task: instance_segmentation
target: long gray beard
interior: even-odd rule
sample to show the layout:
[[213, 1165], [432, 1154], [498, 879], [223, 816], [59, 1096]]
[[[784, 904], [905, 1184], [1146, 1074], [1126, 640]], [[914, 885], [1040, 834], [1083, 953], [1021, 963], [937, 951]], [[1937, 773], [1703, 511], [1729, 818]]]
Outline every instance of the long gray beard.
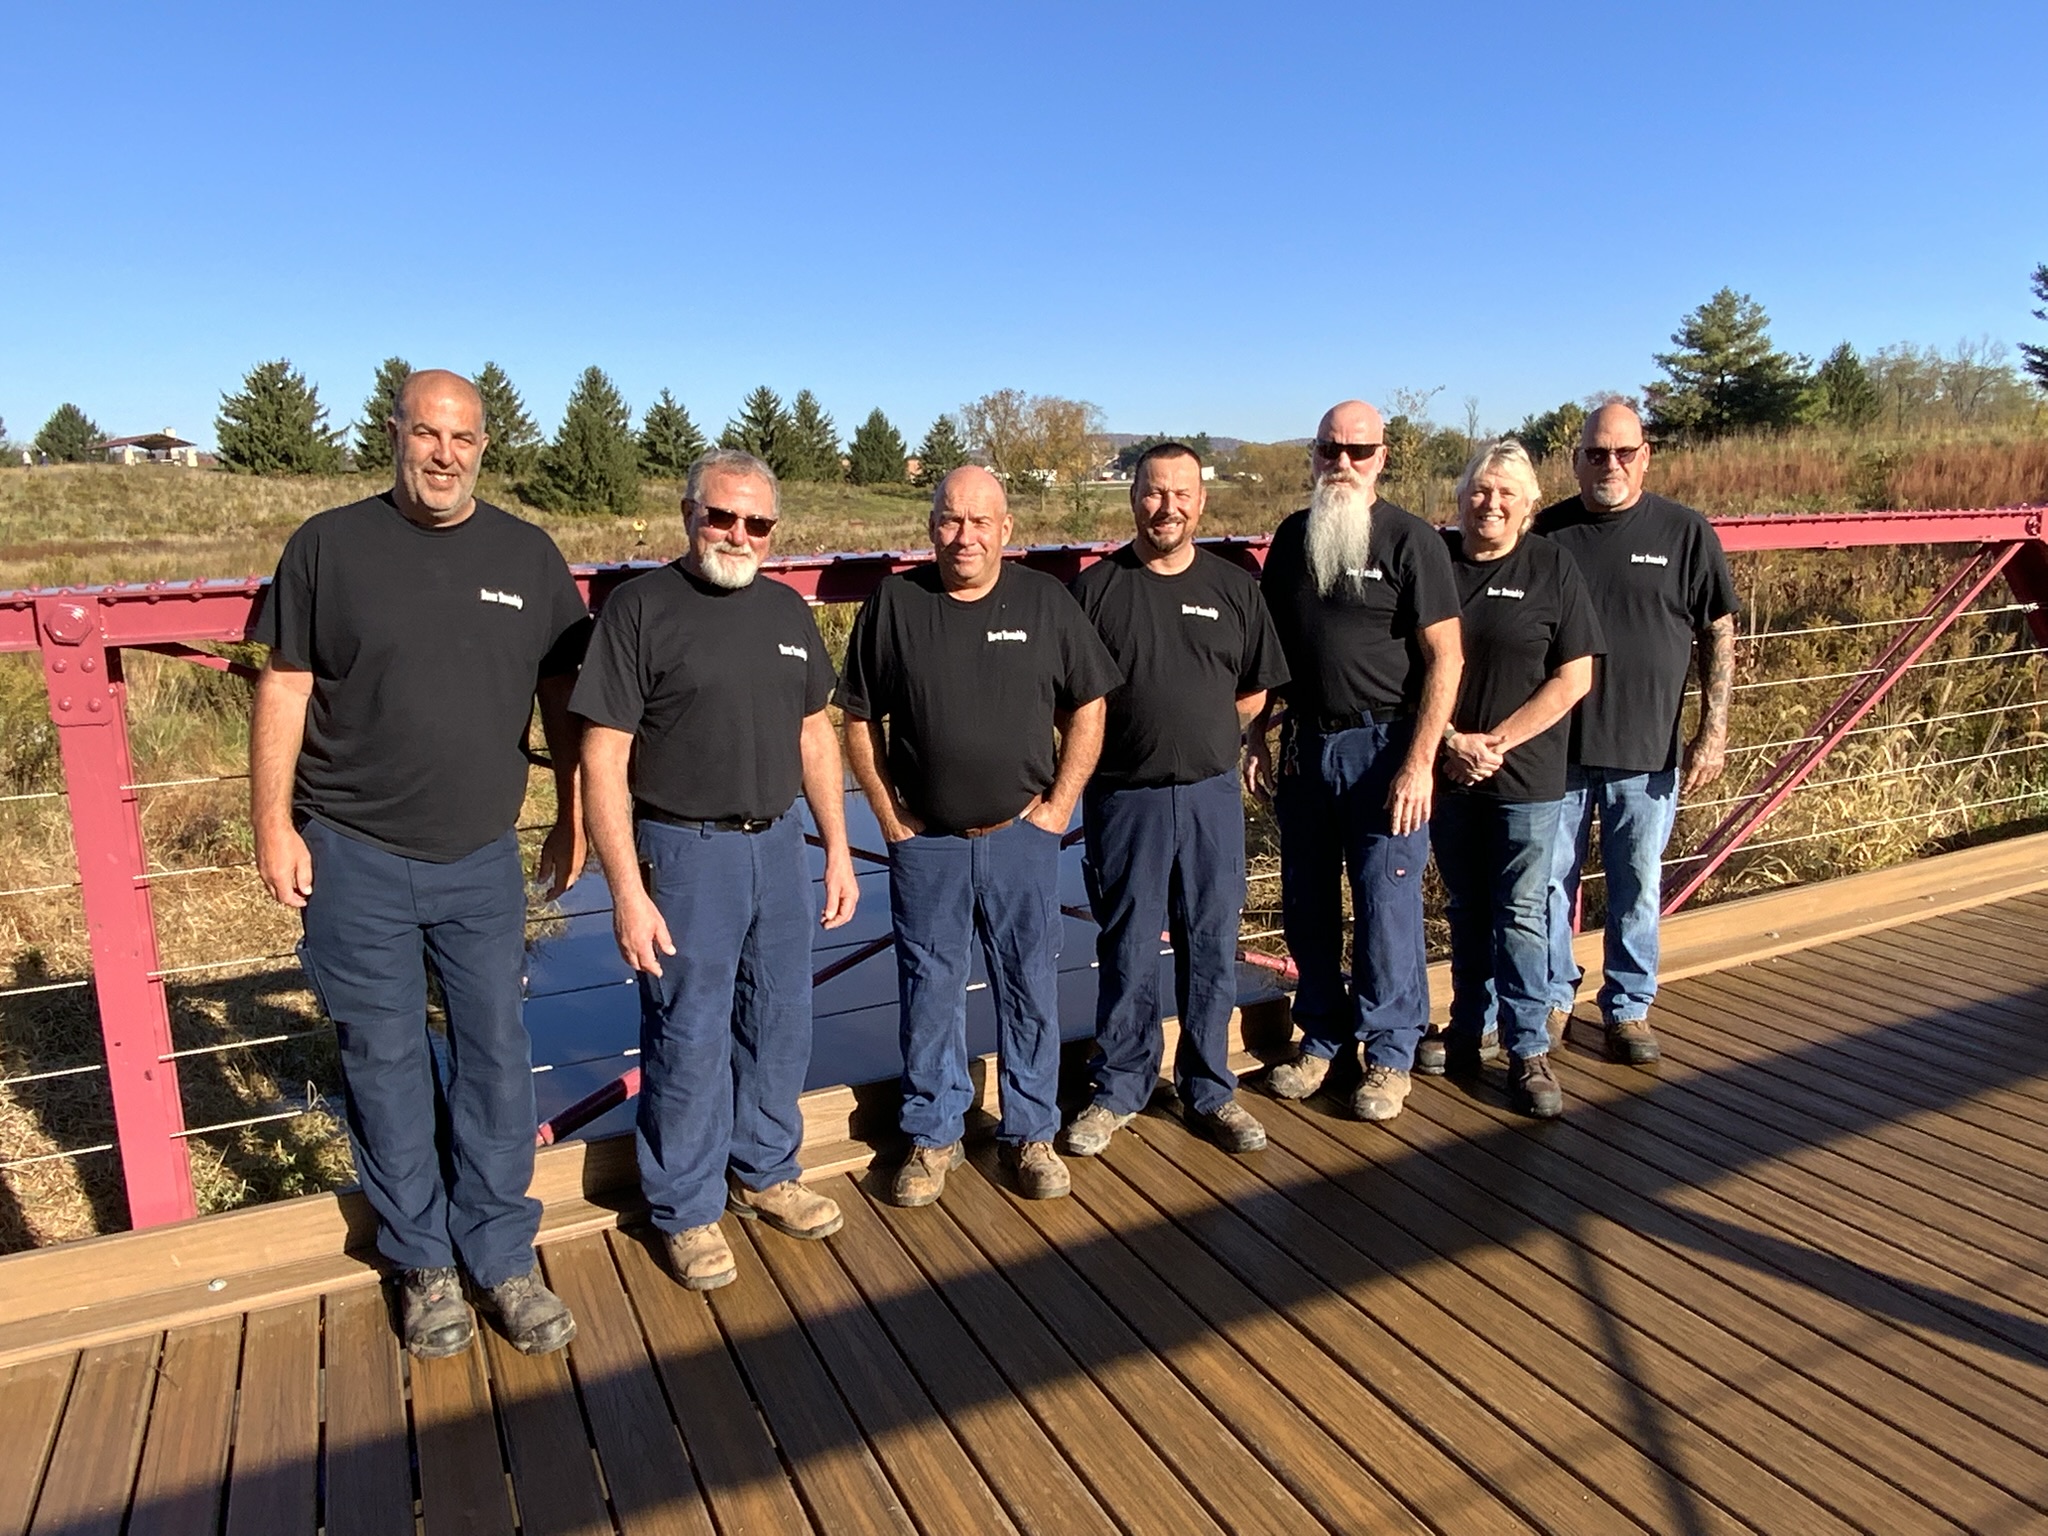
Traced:
[[1312, 494], [1306, 529], [1306, 560], [1318, 594], [1327, 597], [1346, 585], [1354, 589], [1361, 583], [1368, 564], [1375, 493], [1369, 489], [1325, 480], [1317, 482]]

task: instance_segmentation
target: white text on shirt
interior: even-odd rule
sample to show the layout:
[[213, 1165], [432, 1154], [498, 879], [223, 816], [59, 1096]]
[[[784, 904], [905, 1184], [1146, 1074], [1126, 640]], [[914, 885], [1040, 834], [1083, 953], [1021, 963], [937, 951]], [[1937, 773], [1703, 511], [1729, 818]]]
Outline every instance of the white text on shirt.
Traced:
[[1028, 632], [1023, 630], [989, 630], [986, 635], [987, 642], [1009, 641], [1020, 642], [1028, 642]]
[[1197, 616], [1213, 621], [1220, 620], [1220, 614], [1218, 608], [1193, 605], [1183, 603], [1180, 611], [1183, 616]]
[[501, 604], [523, 611], [523, 598], [520, 594], [484, 588], [480, 590], [480, 597], [482, 601]]

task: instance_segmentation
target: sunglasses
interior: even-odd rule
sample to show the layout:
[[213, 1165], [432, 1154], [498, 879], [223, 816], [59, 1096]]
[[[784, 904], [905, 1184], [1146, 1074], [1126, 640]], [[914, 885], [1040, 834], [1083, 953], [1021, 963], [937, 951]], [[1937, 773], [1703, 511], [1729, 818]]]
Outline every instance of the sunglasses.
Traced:
[[1611, 448], [1587, 446], [1580, 449], [1586, 460], [1593, 465], [1603, 465], [1611, 463], [1627, 467], [1648, 445], [1638, 444], [1631, 446]]
[[1347, 457], [1354, 463], [1364, 463], [1382, 448], [1383, 443], [1347, 443], [1318, 439], [1313, 443], [1314, 451], [1319, 457], [1330, 460]]
[[700, 511], [704, 524], [715, 531], [723, 533], [732, 530], [736, 523], [743, 523], [748, 536], [757, 539], [766, 539], [771, 535], [778, 522], [778, 518], [753, 515], [743, 516], [735, 511], [701, 504]]

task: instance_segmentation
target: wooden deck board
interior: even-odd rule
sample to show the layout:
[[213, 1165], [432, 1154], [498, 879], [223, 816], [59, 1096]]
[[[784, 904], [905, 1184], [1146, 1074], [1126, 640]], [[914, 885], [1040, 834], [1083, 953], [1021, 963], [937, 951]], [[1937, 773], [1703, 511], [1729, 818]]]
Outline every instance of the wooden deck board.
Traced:
[[[617, 1146], [559, 1162], [543, 1263], [582, 1328], [568, 1352], [528, 1359], [490, 1332], [452, 1361], [406, 1362], [392, 1336], [388, 1294], [338, 1248], [345, 1206], [195, 1223], [183, 1258], [156, 1244], [133, 1250], [170, 1311], [80, 1251], [8, 1268], [0, 1299], [32, 1303], [42, 1282], [75, 1299], [0, 1340], [0, 1536], [257, 1532], [371, 1536], [886, 1533], [1447, 1532], [2007, 1533], [2048, 1526], [2048, 1456], [2032, 1427], [2048, 1417], [2048, 893], [2016, 853], [1957, 883], [1929, 871], [1827, 895], [1805, 932], [1819, 947], [1743, 946], [1740, 911], [1696, 923], [1655, 1014], [1666, 1060], [1651, 1071], [1612, 1066], [1576, 1040], [1558, 1054], [1568, 1113], [1539, 1125], [1509, 1111], [1500, 1083], [1419, 1082], [1402, 1117], [1380, 1126], [1247, 1095], [1272, 1134], [1265, 1154], [1231, 1159], [1156, 1113], [1074, 1168], [1073, 1199], [1039, 1204], [1012, 1196], [983, 1146], [934, 1209], [898, 1212], [844, 1175], [822, 1180], [848, 1224], [824, 1244], [735, 1229], [740, 1281], [708, 1298], [676, 1288], [645, 1232], [612, 1230], [586, 1179], [625, 1167]], [[1985, 906], [1995, 875], [2026, 889]], [[1938, 916], [1900, 926], [1924, 897]]]

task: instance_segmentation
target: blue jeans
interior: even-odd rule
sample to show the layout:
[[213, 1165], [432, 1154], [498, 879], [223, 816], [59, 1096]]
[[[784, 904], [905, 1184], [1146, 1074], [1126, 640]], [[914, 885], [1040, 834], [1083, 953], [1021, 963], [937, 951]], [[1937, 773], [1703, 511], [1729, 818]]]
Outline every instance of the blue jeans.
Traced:
[[[1428, 853], [1427, 826], [1399, 838], [1392, 833], [1387, 801], [1391, 783], [1409, 748], [1413, 721], [1402, 720], [1325, 734], [1291, 726], [1285, 731], [1274, 804], [1282, 839], [1282, 909], [1285, 938], [1300, 975], [1293, 1007], [1307, 1053], [1330, 1059], [1353, 1037], [1363, 1043], [1368, 1063], [1410, 1070], [1429, 1008], [1421, 878]], [[1350, 980], [1346, 985], [1340, 883], [1349, 878], [1353, 908]]]
[[754, 1191], [797, 1177], [803, 1121], [797, 1106], [812, 1051], [810, 948], [818, 916], [799, 815], [791, 811], [762, 832], [686, 828], [643, 819], [636, 828], [637, 851], [652, 870], [652, 895], [679, 953], [661, 958], [662, 976], [640, 975], [642, 1089], [637, 1103], [636, 1146], [641, 1182], [656, 1228], [671, 1233], [716, 1221], [725, 1205], [727, 1170]]
[[[527, 1196], [534, 1165], [536, 1119], [530, 1042], [522, 1020], [525, 905], [524, 879], [514, 832], [450, 864], [411, 859], [354, 839], [316, 820], [301, 829], [312, 858], [314, 889], [304, 910], [300, 959], [321, 1006], [336, 1026], [348, 1127], [362, 1190], [379, 1219], [378, 1249], [403, 1269], [463, 1265], [476, 1283], [487, 1288], [530, 1270], [541, 1205]], [[431, 958], [446, 1004], [445, 1072], [428, 1034], [427, 959]]]
[[1059, 1128], [1057, 1086], [1060, 1046], [1057, 963], [1062, 924], [1057, 897], [1061, 838], [1022, 819], [984, 837], [920, 834], [890, 845], [890, 888], [898, 974], [903, 1060], [901, 1127], [916, 1146], [944, 1147], [960, 1140], [973, 1094], [966, 1043], [966, 993], [971, 967], [969, 943], [979, 939], [996, 1019], [1002, 1142], [1052, 1141]]
[[1156, 1083], [1163, 1053], [1160, 935], [1169, 933], [1174, 964], [1174, 997], [1180, 1029], [1174, 1083], [1191, 1111], [1211, 1114], [1234, 1095], [1237, 1080], [1228, 1065], [1228, 1028], [1236, 1003], [1236, 945], [1245, 890], [1244, 813], [1237, 773], [1232, 771], [1195, 784], [1148, 787], [1092, 787], [1082, 801], [1087, 856], [1083, 870], [1099, 932], [1095, 1100], [1118, 1115], [1143, 1109]]
[[1497, 1026], [1505, 1049], [1522, 1059], [1548, 1052], [1549, 962], [1547, 917], [1550, 868], [1560, 813], [1560, 801], [1504, 802], [1487, 796], [1446, 792], [1439, 786], [1431, 823], [1432, 848], [1447, 892], [1453, 993], [1448, 1030], [1449, 1043], [1477, 1048], [1486, 1029]]
[[1661, 894], [1661, 861], [1674, 826], [1677, 809], [1677, 769], [1648, 773], [1570, 766], [1550, 871], [1549, 909], [1550, 1005], [1571, 1009], [1582, 974], [1573, 955], [1571, 920], [1595, 815], [1600, 820], [1602, 860], [1607, 886], [1607, 914], [1604, 932], [1604, 979], [1597, 998], [1603, 1019], [1610, 1023], [1644, 1019], [1657, 991]]

